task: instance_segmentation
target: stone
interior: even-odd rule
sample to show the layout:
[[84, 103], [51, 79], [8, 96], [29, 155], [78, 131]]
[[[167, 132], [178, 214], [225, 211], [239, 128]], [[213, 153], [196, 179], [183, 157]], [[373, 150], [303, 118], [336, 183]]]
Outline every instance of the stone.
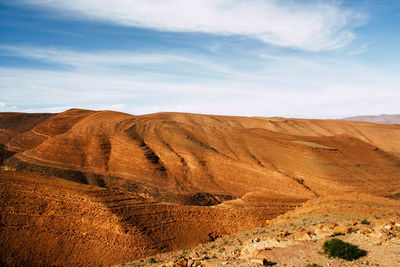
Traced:
[[201, 261], [197, 260], [196, 260], [193, 265], [193, 266], [198, 267], [196, 266], [201, 266]]
[[317, 228], [314, 232], [315, 236], [319, 239], [324, 238], [330, 235], [330, 232], [326, 231], [323, 229]]
[[382, 239], [378, 242], [375, 244], [378, 246], [388, 241], [386, 240], [388, 239], [384, 238]]
[[338, 226], [334, 228], [333, 231], [335, 233], [336, 233], [348, 234], [353, 231], [353, 228], [351, 227], [342, 226]]
[[364, 228], [360, 230], [360, 233], [364, 235], [370, 234], [374, 231], [370, 228]]
[[336, 223], [329, 223], [327, 226], [327, 228], [332, 230], [333, 229], [337, 226], [339, 225]]
[[190, 253], [189, 258], [193, 259], [202, 257], [196, 252], [195, 252], [191, 254]]
[[297, 240], [311, 240], [312, 238], [311, 233], [309, 231], [302, 229], [304, 230], [299, 231], [294, 233], [294, 238]]
[[192, 267], [193, 263], [194, 265], [194, 260], [193, 259], [189, 259], [187, 263], [187, 265], [188, 267]]
[[351, 221], [347, 224], [351, 226], [355, 226], [359, 223], [356, 221]]
[[264, 265], [264, 259], [252, 258], [248, 261], [250, 261], [250, 263], [252, 263]]
[[176, 264], [179, 266], [186, 266], [188, 261], [184, 258], [182, 258], [178, 260]]
[[292, 234], [290, 233], [286, 230], [287, 231], [282, 232], [279, 234], [278, 235], [279, 238], [284, 238]]

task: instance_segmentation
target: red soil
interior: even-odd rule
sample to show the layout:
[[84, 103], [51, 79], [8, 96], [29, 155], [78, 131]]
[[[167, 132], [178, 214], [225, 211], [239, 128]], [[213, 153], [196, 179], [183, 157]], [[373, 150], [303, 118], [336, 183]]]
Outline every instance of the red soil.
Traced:
[[[0, 113], [0, 162], [5, 168], [19, 172], [1, 172], [1, 231], [2, 243], [1, 258], [4, 263], [16, 265], [28, 262], [49, 265], [105, 265], [128, 261], [159, 252], [189, 247], [216, 237], [261, 225], [266, 220], [290, 210], [309, 199], [353, 192], [367, 193], [372, 195], [397, 197], [400, 193], [400, 125], [384, 125], [345, 121], [234, 117], [172, 113], [164, 113], [136, 116], [110, 111], [90, 111], [73, 109], [59, 114], [28, 114]], [[27, 170], [44, 175], [20, 173]], [[74, 182], [57, 179], [50, 176], [57, 176]]]

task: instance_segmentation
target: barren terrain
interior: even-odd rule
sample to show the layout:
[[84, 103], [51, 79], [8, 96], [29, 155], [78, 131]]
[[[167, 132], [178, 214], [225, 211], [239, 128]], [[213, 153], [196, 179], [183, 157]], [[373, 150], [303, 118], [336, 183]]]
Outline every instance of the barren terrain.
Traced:
[[[318, 209], [326, 204], [334, 210], [339, 196], [364, 196], [365, 205], [376, 206], [375, 200], [382, 204], [386, 212], [397, 210], [400, 193], [400, 126], [346, 121], [248, 117], [235, 117], [174, 113], [162, 113], [137, 116], [109, 111], [93, 111], [73, 109], [57, 114], [0, 113], [0, 162], [3, 169], [0, 174], [1, 205], [0, 209], [1, 263], [13, 266], [24, 264], [41, 265], [108, 265], [131, 261], [159, 253], [194, 247], [201, 243], [218, 240], [227, 235], [265, 225], [272, 219], [293, 210], [297, 212], [311, 203]], [[380, 208], [363, 210], [359, 200], [353, 201], [361, 217], [377, 213]], [[346, 209], [340, 209], [337, 219], [346, 218]], [[336, 213], [327, 208], [324, 212], [330, 216]]]

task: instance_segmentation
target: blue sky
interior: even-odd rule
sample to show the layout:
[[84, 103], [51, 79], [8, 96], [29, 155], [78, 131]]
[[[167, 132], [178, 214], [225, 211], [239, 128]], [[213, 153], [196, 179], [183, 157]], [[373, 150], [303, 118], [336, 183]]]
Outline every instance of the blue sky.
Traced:
[[349, 1], [328, 0], [324, 1], [298, 0], [279, 1], [258, 0], [65, 0], [0, 0], [0, 111], [45, 112], [57, 112], [74, 107], [100, 110], [109, 109], [135, 114], [169, 111], [248, 116], [275, 116], [317, 118], [339, 118], [345, 116], [367, 114], [400, 113], [400, 1], [367, 0]]

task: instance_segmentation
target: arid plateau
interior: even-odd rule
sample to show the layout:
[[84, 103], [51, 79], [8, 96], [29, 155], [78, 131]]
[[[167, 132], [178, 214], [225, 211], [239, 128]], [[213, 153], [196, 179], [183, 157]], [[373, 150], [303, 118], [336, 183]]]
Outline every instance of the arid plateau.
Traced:
[[[358, 220], [368, 218], [375, 228], [391, 225], [391, 238], [378, 237], [373, 243], [398, 242], [385, 252], [382, 247], [366, 256], [379, 258], [380, 252], [390, 258], [379, 266], [396, 266], [396, 255], [400, 255], [400, 231], [395, 230], [400, 221], [400, 125], [338, 120], [323, 120], [252, 117], [238, 117], [174, 113], [160, 113], [136, 116], [112, 111], [95, 111], [72, 109], [56, 114], [0, 113], [0, 264], [8, 266], [106, 266], [136, 261], [135, 265], [176, 263], [182, 250], [193, 249], [193, 254], [198, 246], [212, 246], [227, 239], [232, 245], [240, 234], [259, 232], [262, 226], [266, 239], [253, 242], [266, 245], [278, 235], [278, 243], [288, 244], [287, 256], [274, 260], [278, 265], [287, 262], [288, 266], [303, 266], [307, 261], [297, 257], [307, 249], [313, 250], [326, 235], [318, 235], [316, 228], [326, 229], [336, 232], [338, 226], [358, 228], [355, 234], [366, 231]], [[222, 264], [242, 266], [257, 264], [255, 250], [261, 248], [245, 243], [236, 251], [237, 259], [223, 251], [214, 258], [201, 256], [200, 265], [217, 266]], [[323, 261], [318, 254], [310, 254], [315, 261]], [[300, 239], [309, 243], [301, 245], [292, 243]], [[324, 263], [340, 266], [341, 262]], [[357, 235], [350, 235], [344, 238], [354, 239]], [[365, 261], [359, 260], [357, 264], [363, 265]]]

